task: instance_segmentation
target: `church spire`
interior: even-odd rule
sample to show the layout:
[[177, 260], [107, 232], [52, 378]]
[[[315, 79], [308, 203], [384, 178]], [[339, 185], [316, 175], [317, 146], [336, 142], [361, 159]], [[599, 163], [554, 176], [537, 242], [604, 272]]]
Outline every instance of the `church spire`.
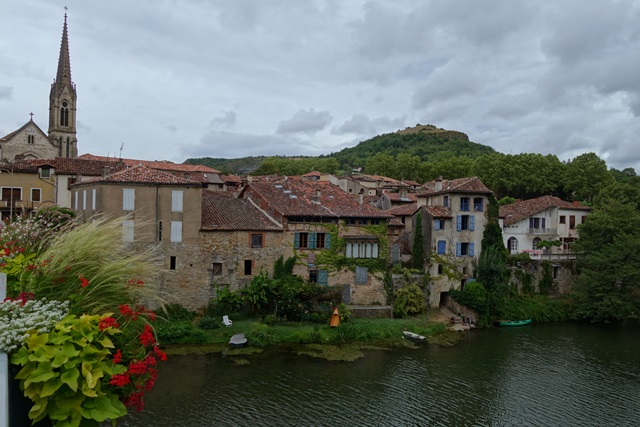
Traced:
[[65, 5], [64, 23], [57, 70], [56, 77], [51, 86], [50, 96], [49, 119], [49, 138], [53, 145], [57, 147], [58, 151], [58, 157], [62, 157], [73, 158], [77, 157], [76, 116], [76, 110], [77, 96], [75, 84], [71, 81], [71, 74], [67, 17], [67, 8]]
[[70, 56], [69, 52], [68, 31], [67, 20], [66, 5], [65, 8], [64, 21], [62, 38], [59, 56], [57, 72], [55, 83], [59, 91], [63, 86], [74, 87], [71, 78]]

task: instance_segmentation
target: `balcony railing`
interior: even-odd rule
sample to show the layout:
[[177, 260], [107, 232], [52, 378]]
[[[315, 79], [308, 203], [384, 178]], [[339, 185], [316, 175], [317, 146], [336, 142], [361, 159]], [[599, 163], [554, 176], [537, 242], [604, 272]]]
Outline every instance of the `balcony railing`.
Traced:
[[529, 228], [528, 234], [541, 235], [556, 235], [557, 233], [557, 229], [555, 228]]

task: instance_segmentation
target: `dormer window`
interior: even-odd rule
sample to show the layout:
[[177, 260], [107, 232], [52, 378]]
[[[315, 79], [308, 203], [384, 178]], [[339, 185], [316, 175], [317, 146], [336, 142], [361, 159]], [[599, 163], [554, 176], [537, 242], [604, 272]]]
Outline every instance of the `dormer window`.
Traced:
[[54, 172], [54, 169], [50, 167], [39, 167], [38, 169], [39, 177], [42, 178], [51, 178], [51, 174], [52, 176]]

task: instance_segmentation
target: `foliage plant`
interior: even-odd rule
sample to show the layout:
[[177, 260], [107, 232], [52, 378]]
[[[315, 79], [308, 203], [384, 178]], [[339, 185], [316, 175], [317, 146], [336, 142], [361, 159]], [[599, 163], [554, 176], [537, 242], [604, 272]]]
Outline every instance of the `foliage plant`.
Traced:
[[475, 282], [470, 282], [465, 285], [463, 290], [450, 289], [449, 294], [455, 301], [474, 310], [480, 316], [487, 316], [489, 309], [489, 303], [488, 294], [485, 288], [481, 283]]
[[416, 220], [416, 228], [414, 232], [414, 239], [412, 249], [412, 267], [416, 269], [422, 270], [424, 267], [424, 238], [422, 230], [422, 214], [418, 213]]
[[400, 318], [421, 313], [425, 310], [425, 296], [422, 290], [416, 284], [411, 284], [395, 291], [394, 316]]
[[[118, 334], [122, 333], [117, 319], [108, 313], [101, 315], [66, 315], [50, 332], [34, 333], [27, 338], [24, 345], [11, 357], [11, 363], [23, 366], [16, 376], [24, 392], [34, 403], [29, 413], [29, 418], [36, 422], [48, 417], [56, 427], [97, 425], [109, 418], [115, 426], [115, 420], [127, 413], [127, 406], [142, 410], [144, 393], [152, 388], [157, 376], [156, 364], [161, 360], [166, 360], [166, 356], [157, 346], [150, 326], [145, 324], [136, 341], [126, 340], [127, 350], [117, 347], [115, 343]], [[122, 307], [120, 321], [129, 322], [140, 314], [127, 307]]]

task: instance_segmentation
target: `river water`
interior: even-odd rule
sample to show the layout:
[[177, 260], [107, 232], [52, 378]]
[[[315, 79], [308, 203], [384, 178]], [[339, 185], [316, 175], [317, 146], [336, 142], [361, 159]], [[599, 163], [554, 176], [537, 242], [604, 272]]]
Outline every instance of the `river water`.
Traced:
[[146, 426], [508, 426], [640, 426], [640, 329], [637, 324], [624, 326], [557, 324], [471, 331], [454, 347], [423, 346], [415, 350], [367, 351], [364, 357], [354, 362], [330, 362], [278, 351], [248, 357], [250, 364], [243, 367], [218, 354], [205, 356], [174, 356], [162, 366], [156, 388], [146, 397], [146, 409], [128, 418], [124, 424], [131, 427]]

